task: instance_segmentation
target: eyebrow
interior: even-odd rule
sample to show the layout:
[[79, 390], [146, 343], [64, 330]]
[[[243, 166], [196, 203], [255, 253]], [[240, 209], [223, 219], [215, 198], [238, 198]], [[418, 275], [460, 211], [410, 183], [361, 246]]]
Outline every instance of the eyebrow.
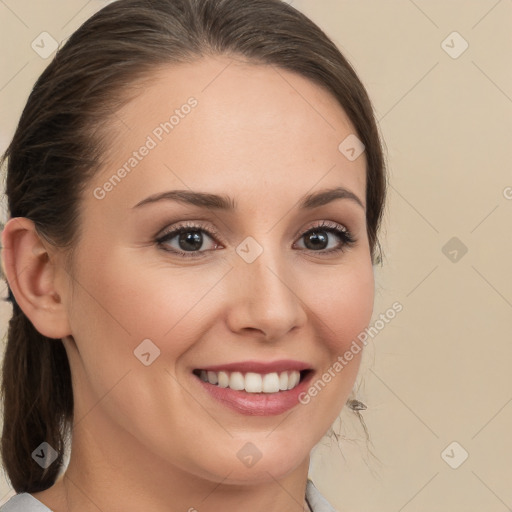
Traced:
[[[219, 210], [234, 211], [237, 206], [235, 200], [229, 196], [185, 190], [173, 190], [160, 193], [154, 194], [142, 200], [131, 208], [135, 208], [165, 200], [175, 201], [200, 207]], [[347, 199], [356, 203], [364, 210], [365, 206], [356, 194], [343, 187], [336, 187], [336, 188], [324, 190], [307, 195], [302, 198], [298, 205], [298, 209], [313, 209], [327, 204], [335, 200], [342, 199]]]

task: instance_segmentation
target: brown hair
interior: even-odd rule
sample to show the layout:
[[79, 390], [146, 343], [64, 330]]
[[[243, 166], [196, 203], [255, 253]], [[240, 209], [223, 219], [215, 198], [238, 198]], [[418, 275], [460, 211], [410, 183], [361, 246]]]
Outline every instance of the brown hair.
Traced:
[[[377, 237], [386, 196], [386, 174], [381, 141], [367, 92], [351, 66], [324, 32], [304, 15], [286, 3], [275, 0], [121, 0], [108, 5], [86, 21], [59, 50], [33, 87], [12, 140], [0, 163], [7, 163], [7, 192], [10, 217], [26, 217], [33, 221], [39, 234], [57, 247], [66, 248], [69, 256], [80, 235], [79, 208], [81, 192], [100, 167], [105, 150], [105, 128], [123, 102], [128, 101], [130, 88], [158, 67], [171, 63], [190, 62], [207, 55], [230, 55], [296, 72], [325, 88], [337, 99], [355, 127], [359, 139], [364, 143], [367, 162], [366, 218], [372, 261], [376, 262]], [[13, 308], [2, 370], [2, 386], [4, 422], [1, 443], [3, 464], [15, 492], [38, 492], [53, 486], [64, 463], [65, 436], [73, 420], [73, 399], [70, 367], [62, 341], [41, 336], [23, 312], [8, 289]], [[58, 453], [58, 459], [44, 470], [32, 459], [32, 452], [43, 442], [48, 442]]]

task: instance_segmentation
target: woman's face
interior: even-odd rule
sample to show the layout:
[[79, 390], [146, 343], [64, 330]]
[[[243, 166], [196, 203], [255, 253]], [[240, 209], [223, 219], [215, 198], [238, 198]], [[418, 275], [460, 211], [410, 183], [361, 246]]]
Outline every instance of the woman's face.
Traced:
[[[82, 230], [66, 304], [72, 336], [64, 339], [72, 370], [75, 401], [75, 422], [82, 425], [105, 456], [117, 461], [151, 459], [212, 481], [255, 482], [286, 476], [308, 459], [309, 453], [336, 418], [349, 395], [357, 375], [361, 351], [338, 372], [332, 368], [370, 321], [373, 305], [374, 280], [365, 222], [365, 155], [348, 159], [337, 147], [356, 130], [333, 97], [317, 85], [288, 71], [217, 57], [165, 69], [112, 119], [107, 163], [84, 191], [81, 215]], [[304, 205], [310, 195], [342, 187], [355, 196], [312, 201]], [[330, 367], [332, 377], [308, 400], [305, 393]], [[347, 245], [342, 230], [348, 230], [356, 242]], [[185, 225], [182, 235], [171, 232]], [[293, 388], [298, 371], [302, 380]], [[80, 436], [79, 424], [73, 435]]]

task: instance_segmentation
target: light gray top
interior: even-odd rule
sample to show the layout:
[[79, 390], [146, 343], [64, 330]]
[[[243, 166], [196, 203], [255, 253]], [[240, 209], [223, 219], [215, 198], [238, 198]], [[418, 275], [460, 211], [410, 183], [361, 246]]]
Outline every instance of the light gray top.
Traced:
[[[41, 502], [35, 498], [29, 493], [21, 493], [13, 496], [2, 506], [0, 508], [0, 512], [53, 512]], [[306, 497], [309, 502], [313, 512], [336, 512], [336, 510], [331, 506], [314, 485], [312, 481], [308, 479], [306, 490]]]

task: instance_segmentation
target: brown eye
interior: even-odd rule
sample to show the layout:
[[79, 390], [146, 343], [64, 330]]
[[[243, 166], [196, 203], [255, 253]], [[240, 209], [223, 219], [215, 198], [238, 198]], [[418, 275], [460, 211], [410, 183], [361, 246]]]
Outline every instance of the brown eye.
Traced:
[[[347, 247], [353, 245], [356, 241], [347, 229], [338, 225], [325, 222], [318, 226], [311, 228], [302, 235], [301, 240], [304, 239], [304, 245], [306, 249], [314, 252], [331, 253], [335, 253], [343, 250]], [[330, 243], [335, 244], [329, 248]], [[336, 237], [338, 241], [336, 244]]]
[[[204, 256], [204, 253], [217, 248], [219, 246], [216, 242], [212, 233], [204, 227], [197, 225], [182, 225], [160, 236], [156, 241], [164, 250], [182, 256], [187, 257], [191, 256], [196, 257]], [[204, 248], [205, 245], [210, 247]]]

